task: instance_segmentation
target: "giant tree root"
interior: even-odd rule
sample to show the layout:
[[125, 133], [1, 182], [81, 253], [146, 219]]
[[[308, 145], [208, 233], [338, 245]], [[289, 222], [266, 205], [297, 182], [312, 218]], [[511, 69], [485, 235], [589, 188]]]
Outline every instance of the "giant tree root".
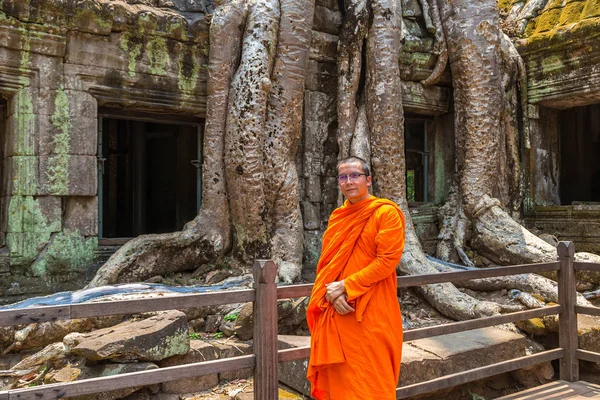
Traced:
[[[499, 265], [513, 265], [554, 261], [558, 259], [556, 248], [534, 235], [510, 217], [500, 206], [500, 202], [485, 195], [474, 208], [473, 215], [473, 227], [474, 233], [471, 245], [477, 252]], [[597, 284], [600, 283], [600, 273], [593, 271], [578, 271], [577, 278], [580, 280]], [[600, 256], [589, 253], [575, 253], [575, 260], [600, 263]]]
[[139, 282], [157, 275], [162, 275], [168, 272], [175, 272], [193, 269], [204, 263], [213, 262], [221, 256], [225, 250], [224, 245], [223, 230], [208, 213], [201, 213], [192, 221], [187, 224], [182, 231], [163, 234], [144, 235], [133, 239], [120, 248], [98, 271], [87, 287], [88, 288], [119, 283]]

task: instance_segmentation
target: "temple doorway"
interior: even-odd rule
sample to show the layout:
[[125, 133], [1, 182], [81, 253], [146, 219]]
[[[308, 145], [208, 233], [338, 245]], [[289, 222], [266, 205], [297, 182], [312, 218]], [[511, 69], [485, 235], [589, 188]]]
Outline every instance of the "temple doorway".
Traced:
[[102, 116], [99, 121], [100, 127], [98, 148], [99, 200], [99, 238], [129, 238], [144, 234], [169, 232], [181, 230], [185, 223], [193, 219], [197, 213], [201, 202], [201, 139], [200, 124]]

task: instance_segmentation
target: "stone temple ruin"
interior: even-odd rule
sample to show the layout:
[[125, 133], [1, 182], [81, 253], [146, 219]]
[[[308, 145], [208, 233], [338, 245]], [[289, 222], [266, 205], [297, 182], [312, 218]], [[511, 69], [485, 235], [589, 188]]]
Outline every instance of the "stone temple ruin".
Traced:
[[[41, 294], [82, 287], [102, 261], [129, 238], [144, 234], [180, 230], [196, 213], [202, 201], [202, 141], [206, 96], [206, 69], [211, 3], [188, 0], [88, 0], [61, 2], [51, 0], [5, 0], [0, 2], [0, 220], [0, 300], [6, 303]], [[580, 251], [600, 252], [600, 2], [596, 0], [527, 0], [501, 3], [507, 27], [523, 37], [517, 44], [526, 64], [529, 135], [521, 145], [526, 167], [523, 212], [525, 225], [564, 240], [573, 240]], [[403, 84], [406, 145], [406, 158], [412, 215], [426, 252], [435, 251], [437, 231], [437, 206], [446, 200], [454, 166], [454, 143], [450, 68], [436, 86], [424, 87], [418, 82], [429, 75], [435, 64], [433, 37], [423, 24], [422, 9], [417, 0], [403, 1], [406, 40], [400, 62]], [[305, 91], [303, 134], [298, 159], [305, 241], [304, 270], [308, 275], [316, 264], [321, 234], [338, 196], [335, 188], [336, 140], [336, 53], [341, 16], [337, 0], [316, 0], [309, 68]]]

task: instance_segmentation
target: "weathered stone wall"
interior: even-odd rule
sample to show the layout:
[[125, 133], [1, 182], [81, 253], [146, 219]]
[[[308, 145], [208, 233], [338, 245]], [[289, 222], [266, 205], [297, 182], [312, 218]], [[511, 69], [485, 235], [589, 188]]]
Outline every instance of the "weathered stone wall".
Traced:
[[[7, 302], [39, 294], [79, 288], [89, 276], [98, 244], [97, 151], [98, 109], [203, 118], [205, 113], [209, 18], [204, 3], [179, 0], [88, 0], [76, 2], [6, 0], [0, 3], [0, 96], [5, 100], [5, 120], [1, 127], [3, 192], [0, 198], [0, 238], [7, 244], [0, 248], [0, 295]], [[336, 171], [337, 147], [336, 140], [337, 42], [341, 16], [337, 0], [317, 0], [304, 108], [304, 130], [298, 161], [305, 232], [305, 264], [309, 273], [314, 270], [320, 250], [320, 239], [337, 199]], [[432, 55], [433, 41], [420, 22], [422, 11], [417, 0], [407, 1], [405, 12], [406, 46], [399, 61], [404, 81], [403, 96], [406, 113], [431, 117], [430, 168], [436, 175], [429, 183], [433, 201], [443, 202], [453, 167], [452, 121], [447, 119], [451, 89], [441, 86], [426, 88], [417, 82], [429, 75], [437, 59]], [[435, 212], [425, 211], [421, 233], [432, 249], [437, 233]], [[443, 85], [450, 81], [447, 73], [442, 80]]]
[[595, 0], [580, 0], [570, 1], [548, 0], [539, 1], [526, 0], [517, 2], [508, 1], [503, 3], [509, 14], [508, 19], [522, 39], [518, 41], [518, 48], [526, 64], [530, 127], [530, 146], [527, 156], [531, 162], [525, 165], [528, 173], [529, 195], [526, 201], [526, 226], [553, 235], [562, 240], [573, 240], [579, 250], [600, 252], [600, 239], [596, 233], [598, 220], [597, 211], [591, 210], [599, 206], [585, 206], [587, 210], [580, 210], [575, 206], [560, 206], [560, 173], [561, 157], [559, 119], [559, 110], [591, 104], [600, 103], [600, 3]]
[[87, 266], [92, 263], [97, 245], [98, 222], [97, 167], [98, 107], [103, 106], [124, 108], [131, 110], [200, 116], [204, 115], [205, 74], [201, 69], [206, 63], [207, 27], [202, 10], [192, 11], [184, 17], [175, 10], [151, 7], [144, 4], [130, 5], [122, 1], [94, 1], [68, 2], [14, 0], [3, 2], [0, 13], [0, 94], [8, 103], [4, 126], [2, 164], [1, 231], [6, 238], [2, 264], [11, 268], [1, 268], [0, 293], [7, 299], [82, 287]]

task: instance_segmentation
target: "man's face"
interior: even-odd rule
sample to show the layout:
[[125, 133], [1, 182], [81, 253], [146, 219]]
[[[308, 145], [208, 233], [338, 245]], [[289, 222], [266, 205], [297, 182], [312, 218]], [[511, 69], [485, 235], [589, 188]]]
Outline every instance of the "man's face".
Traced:
[[368, 190], [371, 185], [371, 176], [365, 176], [360, 163], [356, 162], [341, 164], [338, 169], [338, 175], [363, 174], [354, 179], [348, 177], [345, 182], [337, 182], [344, 196], [349, 200], [350, 203], [355, 203], [361, 200], [368, 199], [370, 195]]

